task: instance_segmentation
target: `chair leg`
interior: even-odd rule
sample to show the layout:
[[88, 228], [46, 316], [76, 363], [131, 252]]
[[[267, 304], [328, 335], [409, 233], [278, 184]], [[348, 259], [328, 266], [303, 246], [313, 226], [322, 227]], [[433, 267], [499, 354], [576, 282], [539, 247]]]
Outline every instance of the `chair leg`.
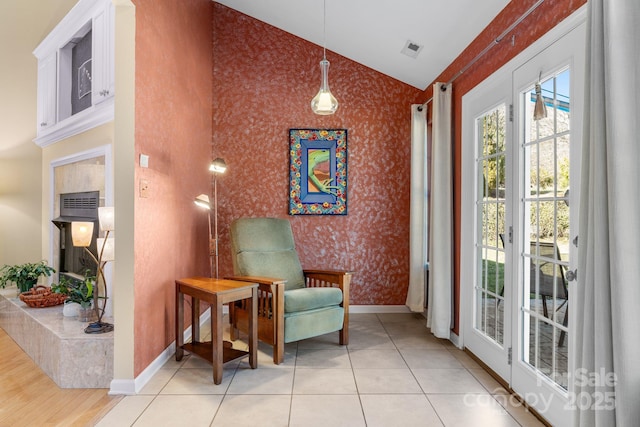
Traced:
[[[563, 329], [563, 331], [561, 331], [558, 343], [558, 346], [561, 347], [563, 346], [566, 335], [566, 333]], [[568, 324], [568, 306], [567, 306], [564, 317], [563, 322], [563, 326], [565, 326], [565, 328]]]
[[278, 340], [273, 346], [273, 358], [274, 364], [278, 365], [284, 362], [284, 344], [283, 340]]
[[342, 345], [348, 345], [349, 341], [349, 338], [348, 327], [346, 324], [339, 332], [339, 344]]

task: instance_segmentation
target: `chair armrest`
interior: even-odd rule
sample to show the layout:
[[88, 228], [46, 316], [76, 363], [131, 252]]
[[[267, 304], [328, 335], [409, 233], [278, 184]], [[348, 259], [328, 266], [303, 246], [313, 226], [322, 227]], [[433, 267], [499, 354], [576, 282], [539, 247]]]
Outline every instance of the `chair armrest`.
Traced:
[[352, 272], [341, 270], [330, 270], [306, 269], [303, 272], [306, 280], [306, 284], [308, 287], [329, 286], [336, 286], [343, 290], [348, 289], [350, 283]]
[[349, 291], [352, 272], [348, 271], [334, 270], [315, 270], [303, 270], [305, 277], [305, 286], [310, 287], [337, 287], [341, 289], [343, 293], [343, 301], [342, 305], [345, 310], [345, 319], [348, 319], [348, 312], [350, 297], [350, 293]]
[[277, 293], [276, 289], [280, 289], [279, 293], [284, 292], [286, 280], [275, 278], [255, 276], [229, 276], [224, 279], [256, 283], [258, 284], [258, 288], [263, 292], [272, 293]]
[[278, 284], [282, 284], [286, 283], [286, 280], [276, 278], [256, 276], [228, 276], [224, 279], [231, 280], [249, 282], [261, 284], [273, 285]]

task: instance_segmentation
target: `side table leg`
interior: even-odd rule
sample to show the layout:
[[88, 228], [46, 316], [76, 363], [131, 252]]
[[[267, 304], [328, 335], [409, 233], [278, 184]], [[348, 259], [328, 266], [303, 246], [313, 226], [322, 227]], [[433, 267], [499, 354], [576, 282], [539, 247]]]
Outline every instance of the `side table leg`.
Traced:
[[200, 342], [200, 300], [197, 298], [192, 296], [192, 336], [191, 343]]
[[258, 287], [254, 287], [252, 290], [251, 307], [249, 321], [249, 362], [252, 369], [256, 369], [258, 364], [257, 353], [258, 342], [257, 335], [258, 330], [257, 323], [258, 292]]
[[214, 302], [211, 306], [211, 329], [213, 352], [212, 356], [213, 374], [213, 378], [216, 385], [222, 383], [223, 367], [223, 322], [222, 324], [223, 305], [217, 295], [214, 295]]
[[176, 283], [175, 310], [175, 332], [176, 348], [175, 355], [176, 361], [180, 361], [183, 357], [184, 351], [182, 347], [184, 343], [184, 295], [180, 291], [179, 285]]

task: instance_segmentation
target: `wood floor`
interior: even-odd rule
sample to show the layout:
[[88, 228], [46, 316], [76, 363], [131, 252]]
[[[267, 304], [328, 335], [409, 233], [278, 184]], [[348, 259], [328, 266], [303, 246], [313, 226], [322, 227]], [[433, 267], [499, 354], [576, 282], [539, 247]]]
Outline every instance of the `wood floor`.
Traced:
[[0, 329], [0, 427], [37, 426], [91, 426], [119, 401], [121, 397], [107, 395], [108, 389], [63, 389], [58, 387], [6, 333], [3, 329]]

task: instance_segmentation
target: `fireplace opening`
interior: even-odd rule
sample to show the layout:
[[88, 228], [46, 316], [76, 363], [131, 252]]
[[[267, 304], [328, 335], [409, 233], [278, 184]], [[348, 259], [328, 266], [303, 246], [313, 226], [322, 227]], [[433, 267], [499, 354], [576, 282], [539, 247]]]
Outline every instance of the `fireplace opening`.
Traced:
[[95, 277], [97, 272], [97, 266], [95, 262], [83, 247], [77, 247], [73, 246], [71, 230], [71, 223], [77, 221], [94, 223], [93, 234], [91, 244], [87, 249], [97, 258], [97, 245], [96, 241], [99, 231], [98, 217], [99, 197], [99, 191], [90, 191], [88, 192], [80, 192], [60, 194], [60, 216], [51, 221], [60, 229], [59, 249], [59, 265], [55, 267], [59, 274], [60, 281], [63, 277], [72, 282], [83, 281], [87, 275]]

